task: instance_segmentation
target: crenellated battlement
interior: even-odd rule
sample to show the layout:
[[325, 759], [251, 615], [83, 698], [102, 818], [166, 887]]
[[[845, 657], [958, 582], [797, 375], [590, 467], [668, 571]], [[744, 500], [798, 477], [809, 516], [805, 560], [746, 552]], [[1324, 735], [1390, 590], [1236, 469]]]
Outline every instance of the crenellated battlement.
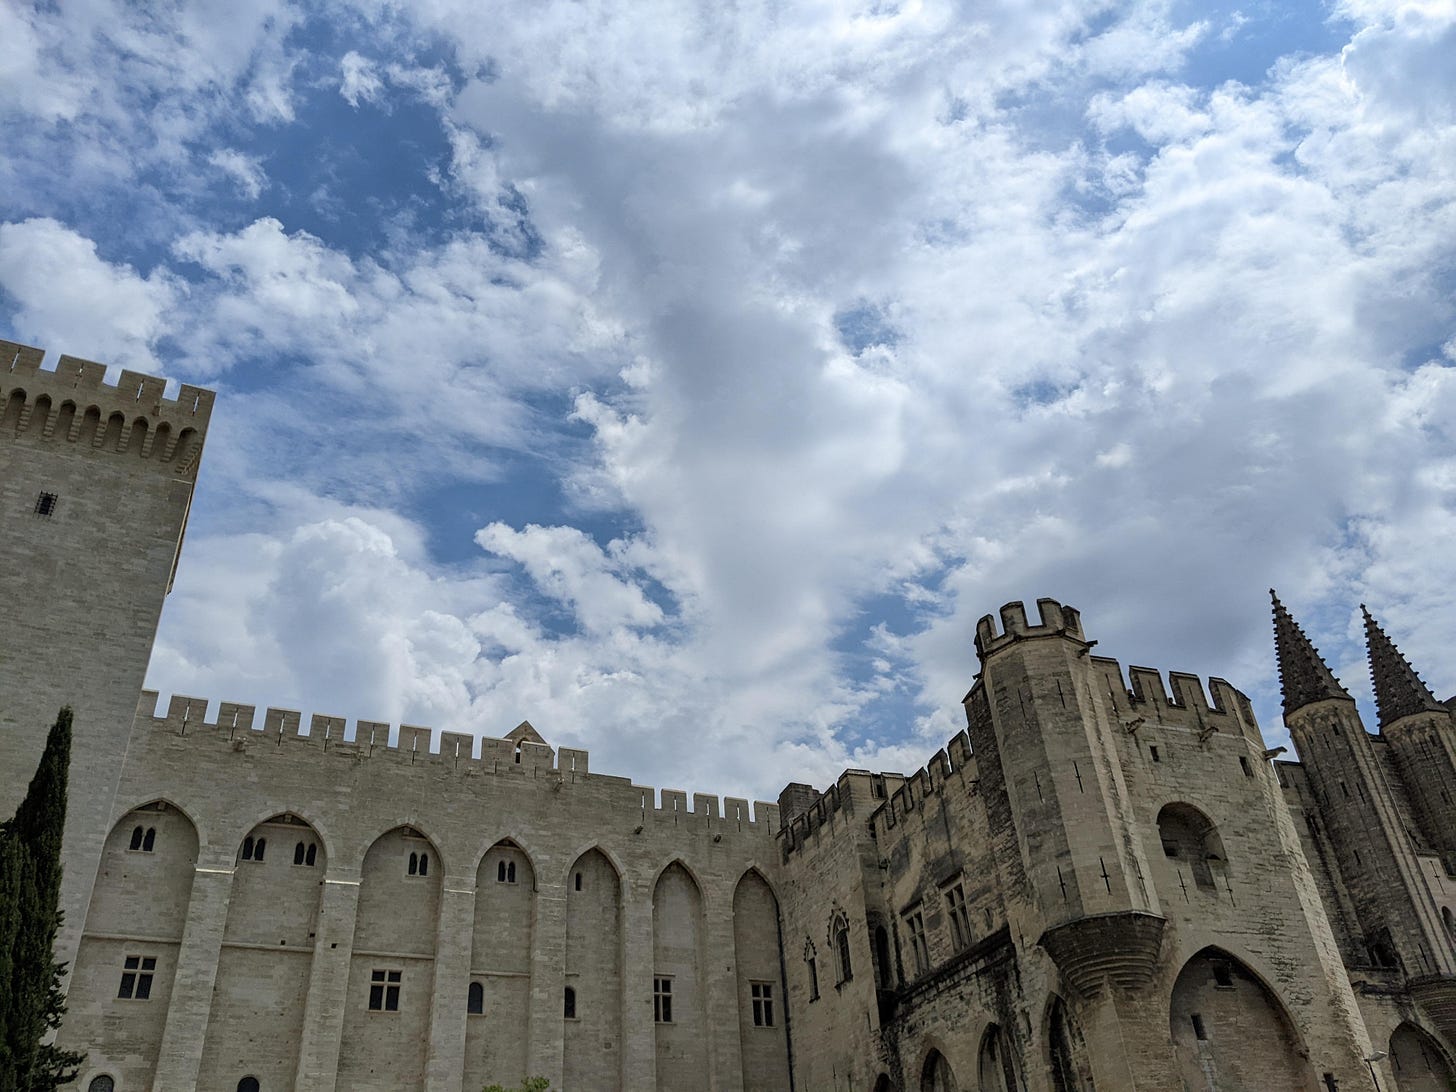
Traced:
[[1039, 625], [1029, 624], [1024, 604], [1019, 601], [1010, 602], [1000, 607], [1001, 630], [998, 634], [995, 617], [987, 614], [976, 623], [975, 649], [982, 660], [1017, 641], [1061, 635], [1085, 642], [1079, 611], [1050, 598], [1038, 598], [1037, 605], [1040, 617]]
[[123, 369], [116, 385], [105, 383], [106, 365], [70, 356], [61, 356], [54, 371], [42, 368], [44, 350], [0, 339], [0, 434], [46, 441], [63, 440], [85, 448], [133, 455], [165, 468], [173, 476], [194, 476], [215, 399], [213, 391], [183, 383], [176, 398], [165, 397], [165, 379]]
[[549, 746], [527, 721], [500, 739], [413, 725], [347, 718], [316, 713], [307, 718], [298, 710], [268, 707], [260, 715], [256, 705], [219, 701], [215, 718], [208, 720], [209, 699], [174, 694], [162, 714], [157, 691], [143, 690], [136, 714], [137, 729], [214, 742], [221, 739], [242, 753], [257, 747], [290, 748], [295, 756], [307, 752], [351, 759], [448, 768], [465, 776], [487, 775], [537, 781], [555, 792], [564, 784], [591, 781], [620, 787], [624, 801], [641, 824], [702, 822], [771, 833], [778, 828], [778, 806], [772, 803], [697, 793], [689, 797], [685, 791], [633, 785], [628, 778], [590, 772], [587, 750]]
[[862, 819], [872, 836], [886, 844], [905, 817], [919, 807], [926, 797], [960, 785], [973, 793], [977, 790], [978, 774], [968, 734], [963, 730], [951, 739], [945, 748], [935, 753], [926, 765], [909, 776], [896, 772], [875, 773], [852, 769], [846, 771], [801, 814], [796, 816], [778, 833], [784, 858], [803, 848], [810, 839], [828, 832], [831, 837], [854, 822]]
[[1119, 661], [1107, 657], [1091, 656], [1091, 666], [1100, 692], [1126, 727], [1133, 732], [1144, 720], [1153, 719], [1164, 725], [1195, 730], [1244, 734], [1257, 733], [1257, 725], [1249, 698], [1220, 677], [1208, 677], [1206, 685], [1198, 675], [1169, 670], [1166, 685], [1161, 670], [1139, 666], [1128, 666], [1125, 673]]

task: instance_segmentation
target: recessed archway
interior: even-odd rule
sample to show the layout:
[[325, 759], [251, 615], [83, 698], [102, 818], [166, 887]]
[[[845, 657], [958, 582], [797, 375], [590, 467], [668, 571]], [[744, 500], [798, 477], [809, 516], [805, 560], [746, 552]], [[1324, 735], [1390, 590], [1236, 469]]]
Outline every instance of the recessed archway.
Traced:
[[1403, 1022], [1393, 1033], [1388, 1048], [1390, 1070], [1394, 1078], [1397, 1092], [1449, 1092], [1456, 1084], [1456, 1075], [1443, 1051], [1431, 1036], [1412, 1024]]
[[922, 1066], [920, 1085], [920, 1092], [959, 1092], [959, 1088], [948, 1060], [937, 1050], [931, 1049]]
[[1180, 1074], [1188, 1089], [1254, 1088], [1287, 1089], [1293, 1092], [1316, 1092], [1315, 1075], [1305, 1057], [1295, 1029], [1282, 1003], [1252, 971], [1228, 953], [1208, 947], [1189, 960], [1178, 976], [1172, 993], [1169, 1024]]

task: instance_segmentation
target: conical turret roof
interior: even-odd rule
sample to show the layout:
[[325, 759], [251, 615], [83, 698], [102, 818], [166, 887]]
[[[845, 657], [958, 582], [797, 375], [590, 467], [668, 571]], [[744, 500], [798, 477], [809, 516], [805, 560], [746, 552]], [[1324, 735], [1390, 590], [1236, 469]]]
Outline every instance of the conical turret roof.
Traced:
[[1371, 677], [1378, 711], [1379, 725], [1383, 728], [1405, 716], [1424, 711], [1445, 711], [1443, 707], [1362, 603]]
[[1316, 701], [1332, 698], [1350, 698], [1349, 694], [1332, 673], [1308, 638], [1271, 589], [1275, 642], [1283, 699], [1283, 708], [1286, 715]]

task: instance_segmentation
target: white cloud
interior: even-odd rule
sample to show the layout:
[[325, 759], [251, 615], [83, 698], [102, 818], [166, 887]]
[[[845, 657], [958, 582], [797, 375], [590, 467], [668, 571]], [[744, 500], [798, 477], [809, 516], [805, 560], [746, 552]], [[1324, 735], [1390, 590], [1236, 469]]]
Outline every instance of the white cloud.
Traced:
[[218, 149], [209, 155], [208, 162], [233, 179], [238, 187], [249, 199], [256, 200], [261, 194], [267, 183], [267, 177], [259, 159], [248, 156], [234, 149]]
[[[1081, 606], [1102, 650], [1132, 661], [1224, 674], [1254, 691], [1273, 733], [1265, 587], [1344, 626], [1361, 595], [1423, 652], [1450, 645], [1456, 597], [1448, 550], [1456, 468], [1449, 426], [1456, 320], [1449, 272], [1456, 243], [1449, 5], [1345, 8], [1357, 25], [1345, 51], [1285, 58], [1258, 84], [1187, 82], [1214, 26], [1179, 25], [1163, 2], [1109, 7], [1090, 28], [1085, 5], [958, 10], [953, 6], [506, 4], [486, 29], [470, 5], [437, 2], [368, 11], [379, 31], [315, 70], [354, 106], [403, 91], [440, 109], [438, 188], [449, 207], [435, 236], [340, 241], [259, 209], [249, 225], [201, 220], [172, 239], [173, 272], [133, 273], [57, 222], [0, 237], [1, 274], [25, 321], [58, 334], [82, 320], [87, 275], [121, 300], [104, 335], [140, 354], [166, 333], [187, 346], [186, 374], [246, 379], [207, 454], [236, 514], [200, 510], [153, 674], [163, 685], [224, 691], [238, 683], [265, 700], [498, 733], [527, 716], [554, 740], [592, 746], [598, 767], [656, 781], [771, 794], [787, 770], [823, 781], [837, 764], [914, 765], [958, 728], [974, 619], [1009, 598], [1054, 594]], [[291, 87], [305, 63], [251, 8], [223, 42], [184, 26], [183, 42], [202, 51], [199, 116], [170, 96], [146, 128], [152, 155], [178, 160], [221, 111], [307, 125]], [[415, 495], [448, 484], [451, 506], [478, 503], [468, 484], [500, 475], [503, 448], [565, 495], [459, 514], [428, 527]], [[131, 101], [109, 88], [94, 108], [62, 78], [51, 99], [21, 98], [39, 127], [78, 109], [90, 125]], [[100, 50], [44, 44], [49, 22], [21, 27], [24, 63], [71, 73]], [[47, 239], [84, 275], [58, 300], [24, 272]], [[883, 318], [875, 347], [852, 353], [837, 326], [858, 309]], [[414, 35], [445, 46], [458, 68], [428, 68], [397, 43]], [[157, 30], [138, 16], [121, 21], [140, 58], [159, 54]], [[1348, 665], [1354, 630], [1323, 642]], [[458, 555], [476, 528], [480, 555]]]
[[377, 67], [373, 62], [353, 51], [348, 51], [340, 61], [341, 77], [340, 94], [351, 106], [357, 108], [361, 102], [375, 102], [384, 90], [383, 80], [379, 76]]
[[177, 297], [177, 285], [164, 271], [142, 276], [126, 264], [111, 264], [98, 255], [95, 244], [52, 219], [31, 219], [16, 223], [0, 223], [0, 288], [15, 300], [14, 324], [19, 337], [49, 349], [144, 369], [156, 368], [152, 346], [165, 330], [164, 314]]
[[[620, 627], [651, 627], [663, 621], [662, 609], [646, 598], [641, 587], [622, 575], [629, 570], [619, 557], [611, 557], [577, 528], [529, 525], [519, 532], [501, 523], [493, 523], [477, 532], [475, 539], [484, 550], [520, 563], [543, 593], [571, 607], [582, 628], [589, 634], [600, 635]], [[625, 543], [613, 543], [613, 554], [624, 553]]]

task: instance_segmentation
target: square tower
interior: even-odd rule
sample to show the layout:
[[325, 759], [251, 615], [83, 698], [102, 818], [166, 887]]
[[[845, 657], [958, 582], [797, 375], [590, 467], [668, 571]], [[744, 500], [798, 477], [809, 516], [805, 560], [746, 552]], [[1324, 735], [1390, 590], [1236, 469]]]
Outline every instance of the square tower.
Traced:
[[4, 603], [5, 635], [0, 644], [0, 815], [9, 816], [23, 796], [59, 707], [70, 703], [75, 712], [61, 906], [66, 918], [57, 940], [57, 958], [72, 961], [88, 903], [162, 606], [175, 571], [214, 397], [213, 392], [184, 384], [177, 399], [164, 399], [164, 380], [124, 370], [116, 387], [104, 383], [106, 366], [63, 355], [55, 371], [42, 370], [39, 350], [0, 339], [0, 602]]

